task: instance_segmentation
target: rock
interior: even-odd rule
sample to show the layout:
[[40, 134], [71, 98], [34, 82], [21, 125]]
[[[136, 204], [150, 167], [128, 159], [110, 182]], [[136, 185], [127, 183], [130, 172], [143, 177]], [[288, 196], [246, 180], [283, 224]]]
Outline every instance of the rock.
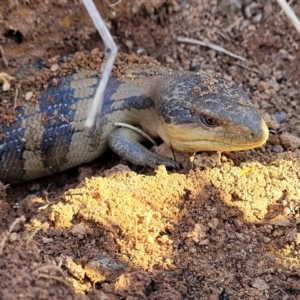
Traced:
[[260, 290], [268, 290], [270, 287], [263, 279], [259, 278], [254, 278], [251, 282], [252, 287], [253, 287]]

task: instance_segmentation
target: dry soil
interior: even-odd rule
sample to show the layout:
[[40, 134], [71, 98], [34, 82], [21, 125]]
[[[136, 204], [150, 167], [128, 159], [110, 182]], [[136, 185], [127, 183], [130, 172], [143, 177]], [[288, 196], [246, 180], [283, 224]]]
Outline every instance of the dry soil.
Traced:
[[[0, 300], [19, 299], [127, 299], [179, 299], [300, 299], [300, 150], [300, 89], [300, 36], [282, 12], [276, 1], [202, 0], [123, 0], [113, 7], [109, 7], [109, 1], [98, 0], [97, 4], [122, 52], [151, 56], [170, 68], [182, 70], [217, 72], [240, 85], [249, 95], [269, 126], [270, 137], [266, 145], [259, 149], [237, 153], [199, 153], [195, 158], [194, 165], [179, 172], [166, 171], [164, 167], [153, 170], [133, 167], [110, 152], [95, 162], [58, 175], [10, 187], [2, 185], [0, 189]], [[0, 71], [8, 73], [24, 64], [97, 47], [103, 50], [103, 45], [80, 0], [56, 0], [50, 1], [9, 0], [0, 2]], [[177, 42], [179, 36], [210, 41], [248, 60], [241, 61], [206, 47]], [[300, 16], [300, 3], [292, 1], [293, 10]], [[157, 151], [169, 151], [163, 145]]]

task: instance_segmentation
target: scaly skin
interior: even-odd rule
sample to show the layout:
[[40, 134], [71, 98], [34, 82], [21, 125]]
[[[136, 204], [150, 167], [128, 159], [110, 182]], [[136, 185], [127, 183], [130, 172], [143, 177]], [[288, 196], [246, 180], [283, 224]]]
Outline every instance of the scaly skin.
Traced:
[[56, 173], [93, 160], [102, 154], [110, 146], [115, 152], [136, 164], [154, 167], [161, 164], [177, 168], [178, 164], [172, 160], [150, 152], [140, 144], [140, 135], [127, 128], [117, 128], [113, 123], [122, 122], [140, 127], [152, 137], [160, 137], [176, 150], [188, 152], [205, 151], [236, 151], [254, 148], [263, 145], [268, 137], [268, 128], [247, 96], [242, 90], [223, 79], [216, 76], [201, 75], [188, 72], [173, 72], [160, 68], [143, 70], [139, 69], [125, 71], [121, 81], [111, 76], [106, 91], [102, 111], [98, 115], [95, 126], [88, 132], [84, 128], [84, 123], [100, 78], [96, 73], [82, 69], [70, 75], [57, 77], [55, 87], [50, 82], [47, 90], [41, 90], [37, 103], [31, 104], [23, 100], [24, 95], [19, 94], [18, 116], [12, 125], [0, 128], [2, 135], [0, 142], [0, 180], [6, 183], [17, 183]]

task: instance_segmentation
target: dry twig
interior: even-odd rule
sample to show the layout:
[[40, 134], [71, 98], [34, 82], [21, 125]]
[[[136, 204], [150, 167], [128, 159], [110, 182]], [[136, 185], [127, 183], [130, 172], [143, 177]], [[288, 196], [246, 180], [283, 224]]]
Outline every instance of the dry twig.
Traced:
[[138, 133], [147, 139], [153, 144], [156, 146], [157, 146], [157, 144], [147, 133], [136, 127], [126, 123], [120, 122], [115, 122], [114, 125], [117, 126], [118, 126], [130, 129]]
[[9, 228], [10, 229], [6, 232], [4, 237], [0, 243], [0, 255], [4, 254], [3, 253], [3, 250], [6, 242], [9, 236], [12, 232], [17, 224], [21, 222], [25, 222], [25, 220], [26, 220], [24, 215], [22, 216], [21, 217], [16, 219]]
[[280, 5], [282, 9], [285, 13], [286, 15], [292, 23], [298, 32], [299, 34], [300, 32], [300, 22], [296, 15], [295, 14], [293, 10], [290, 6], [286, 1], [287, 0], [277, 0], [278, 4]]
[[33, 232], [28, 238], [26, 242], [26, 249], [28, 249], [29, 244], [33, 239], [33, 238], [37, 233], [39, 231], [44, 227], [44, 222], [43, 224], [34, 230]]
[[220, 46], [209, 42], [205, 42], [203, 41], [190, 38], [182, 37], [177, 37], [177, 41], [185, 43], [189, 43], [204, 46], [210, 48], [216, 51], [221, 52], [227, 55], [243, 61], [247, 61], [247, 59], [241, 56], [235, 54], [225, 49]]
[[0, 45], [0, 53], [2, 57], [2, 59], [6, 67], [8, 67], [8, 62], [5, 56], [3, 47]]

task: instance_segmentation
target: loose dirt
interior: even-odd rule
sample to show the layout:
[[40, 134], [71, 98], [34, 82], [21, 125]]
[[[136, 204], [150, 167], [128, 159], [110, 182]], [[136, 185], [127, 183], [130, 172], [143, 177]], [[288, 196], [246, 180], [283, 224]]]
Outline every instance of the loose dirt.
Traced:
[[[237, 153], [198, 153], [192, 164], [186, 156], [177, 158], [186, 162], [185, 168], [179, 172], [168, 171], [163, 167], [153, 170], [131, 166], [110, 152], [92, 163], [54, 176], [14, 186], [0, 186], [0, 300], [17, 299], [151, 299], [300, 299], [300, 166], [300, 105], [299, 98], [300, 58], [299, 49], [300, 37], [275, 1], [153, 0], [145, 2], [140, 0], [123, 0], [111, 9], [104, 0], [96, 3], [104, 17], [121, 51], [128, 54], [149, 55], [165, 66], [178, 70], [203, 71], [213, 74], [217, 72], [240, 85], [248, 94], [265, 119], [270, 130], [270, 139], [263, 148]], [[78, 51], [91, 51], [97, 47], [103, 50], [103, 45], [81, 2], [76, 0], [32, 1], [10, 0], [0, 4], [0, 72], [11, 74], [19, 67], [58, 55], [72, 54]], [[246, 58], [248, 61], [241, 61], [205, 47], [177, 42], [179, 36], [210, 41]], [[300, 5], [295, 1], [291, 3], [296, 14], [300, 17]], [[165, 145], [161, 145], [156, 151], [171, 154]]]

